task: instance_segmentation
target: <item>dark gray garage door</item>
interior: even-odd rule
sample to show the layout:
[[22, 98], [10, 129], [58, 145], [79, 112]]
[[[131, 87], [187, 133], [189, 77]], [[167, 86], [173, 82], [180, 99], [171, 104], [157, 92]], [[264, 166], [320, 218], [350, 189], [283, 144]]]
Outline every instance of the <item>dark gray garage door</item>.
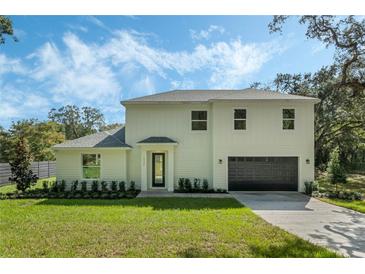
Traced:
[[298, 181], [298, 157], [228, 157], [228, 188], [232, 191], [281, 191], [297, 191]]

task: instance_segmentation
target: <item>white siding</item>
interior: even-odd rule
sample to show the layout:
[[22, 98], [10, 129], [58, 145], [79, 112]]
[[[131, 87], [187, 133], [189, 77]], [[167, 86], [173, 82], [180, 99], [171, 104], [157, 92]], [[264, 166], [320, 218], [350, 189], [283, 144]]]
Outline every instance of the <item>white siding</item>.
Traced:
[[[277, 102], [259, 101], [260, 102], [214, 103], [213, 106], [214, 117], [213, 124], [213, 168], [214, 186], [217, 188], [223, 188], [227, 189], [228, 185], [227, 176], [227, 156], [295, 156], [299, 157], [299, 190], [304, 191], [304, 181], [310, 181], [314, 179], [314, 140], [313, 121], [314, 115], [312, 103], [297, 103], [281, 101]], [[234, 108], [247, 108], [246, 130], [236, 131], [233, 128], [233, 112]], [[282, 108], [295, 108], [295, 130], [282, 130]], [[305, 163], [306, 159], [310, 159], [310, 164]], [[222, 164], [218, 163], [219, 159], [223, 160]]]
[[[128, 156], [128, 162], [133, 163], [128, 166], [130, 177], [135, 179], [136, 183], [140, 182], [141, 168], [141, 153], [137, 142], [152, 136], [166, 136], [178, 142], [178, 144], [175, 148], [174, 159], [174, 180], [176, 185], [179, 177], [199, 178], [207, 178], [210, 183], [212, 183], [212, 168], [211, 161], [212, 157], [211, 150], [211, 138], [212, 134], [211, 121], [211, 107], [207, 104], [176, 104], [174, 105], [128, 105], [126, 112], [126, 142], [133, 147]], [[191, 110], [208, 110], [208, 131], [191, 131]], [[166, 164], [168, 160], [166, 157]]]
[[117, 149], [83, 149], [78, 150], [72, 149], [74, 150], [56, 150], [56, 172], [57, 180], [65, 180], [68, 184], [75, 180], [82, 181], [82, 160], [81, 155], [87, 153], [101, 153], [101, 180], [109, 181], [116, 180], [122, 180], [126, 181], [127, 179], [126, 167], [125, 158], [125, 153], [129, 153], [125, 150]]
[[[304, 191], [304, 181], [310, 181], [314, 179], [314, 114], [312, 102], [295, 102], [287, 100], [263, 100], [259, 101], [218, 102], [203, 104], [196, 103], [186, 104], [131, 104], [126, 106], [126, 143], [134, 147], [129, 151], [117, 149], [61, 150], [56, 152], [57, 162], [57, 179], [74, 180], [81, 180], [81, 153], [93, 152], [102, 154], [102, 180], [132, 180], [136, 182], [136, 186], [140, 188], [141, 176], [141, 148], [137, 143], [146, 138], [153, 136], [166, 136], [178, 142], [173, 151], [173, 168], [168, 172], [168, 155], [166, 154], [166, 175], [174, 173], [174, 184], [176, 185], [179, 177], [200, 178], [207, 178], [212, 187], [228, 189], [227, 166], [227, 156], [292, 156], [299, 157], [299, 190]], [[208, 131], [191, 131], [191, 110], [208, 110]], [[247, 129], [242, 131], [233, 131], [233, 108], [247, 108]], [[282, 112], [282, 108], [295, 108], [295, 130], [282, 130]], [[148, 188], [151, 184], [151, 147], [147, 153], [147, 177]], [[155, 146], [157, 150], [167, 152], [165, 147]], [[310, 159], [310, 164], [306, 164], [306, 159]], [[219, 165], [219, 159], [224, 161]]]

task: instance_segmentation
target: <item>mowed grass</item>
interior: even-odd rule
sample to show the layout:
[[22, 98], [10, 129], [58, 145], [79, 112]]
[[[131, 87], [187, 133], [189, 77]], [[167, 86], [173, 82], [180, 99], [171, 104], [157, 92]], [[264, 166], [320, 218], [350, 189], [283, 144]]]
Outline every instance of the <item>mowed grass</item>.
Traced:
[[339, 206], [347, 208], [363, 213], [365, 213], [365, 201], [349, 201], [345, 200], [337, 199], [321, 198], [320, 200]]
[[141, 199], [103, 200], [63, 200], [59, 199], [7, 200], [0, 201], [0, 257], [7, 257], [337, 257], [335, 253], [310, 243], [269, 224], [257, 216], [248, 208], [242, 206], [236, 200], [228, 198], [139, 198]]
[[[359, 174], [349, 174], [347, 179], [347, 183], [343, 184], [337, 184], [337, 191], [354, 191], [362, 193], [363, 196], [365, 196], [365, 175]], [[360, 212], [365, 213], [365, 200], [361, 201], [348, 201], [339, 199], [329, 198], [321, 198], [321, 200], [339, 206], [351, 209]], [[331, 184], [326, 177], [326, 174], [322, 174], [318, 179], [320, 193], [321, 192], [335, 191], [335, 185]]]
[[[16, 185], [13, 183], [9, 183], [9, 184], [1, 186], [0, 187], [0, 193], [7, 194], [5, 193], [10, 193], [16, 191]], [[53, 182], [56, 180], [56, 177], [49, 177], [51, 178], [41, 179], [37, 180], [37, 183], [29, 189], [38, 189], [38, 188], [42, 189], [43, 187], [43, 183], [44, 181]]]

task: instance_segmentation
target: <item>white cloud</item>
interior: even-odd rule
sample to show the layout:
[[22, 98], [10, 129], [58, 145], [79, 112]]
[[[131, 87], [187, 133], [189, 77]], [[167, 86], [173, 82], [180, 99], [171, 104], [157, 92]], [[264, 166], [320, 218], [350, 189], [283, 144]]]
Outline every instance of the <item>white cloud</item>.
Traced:
[[0, 121], [5, 121], [10, 122], [7, 120], [14, 119], [24, 117], [30, 118], [30, 115], [39, 115], [40, 113], [47, 114], [50, 107], [50, 103], [48, 99], [29, 90], [20, 90], [10, 84], [0, 83]]
[[173, 80], [175, 81], [171, 81], [171, 85], [172, 89], [194, 89], [195, 87], [195, 86], [194, 82], [190, 80], [185, 80], [179, 81]]
[[312, 55], [317, 54], [321, 52], [326, 49], [326, 45], [323, 43], [316, 43], [312, 45], [311, 48], [311, 53], [314, 54]]
[[0, 53], [0, 75], [8, 73], [23, 74], [26, 72], [26, 68], [25, 67], [19, 59], [15, 59], [9, 58], [3, 54]]
[[95, 54], [97, 48], [92, 45], [87, 45], [80, 40], [76, 35], [69, 33], [64, 35], [63, 40], [67, 49], [65, 52], [60, 52], [55, 44], [47, 43], [30, 57], [35, 59], [35, 68], [32, 75], [36, 80], [44, 82], [50, 87], [50, 91], [54, 93], [54, 99], [59, 102], [64, 102], [70, 99], [66, 97], [75, 97], [83, 102], [92, 102], [99, 103], [111, 97], [118, 96], [121, 88], [111, 68], [101, 59]]
[[76, 24], [67, 24], [68, 28], [69, 28], [73, 30], [80, 31], [86, 33], [88, 32], [88, 28], [84, 26]]
[[98, 27], [99, 27], [108, 31], [111, 32], [111, 29], [108, 27], [100, 20], [97, 17], [93, 16], [85, 16], [86, 20], [95, 25]]
[[[26, 58], [28, 63], [26, 68], [20, 59], [12, 59], [0, 53], [0, 74], [13, 73], [20, 75], [13, 83], [17, 88], [2, 85], [0, 76], [0, 120], [8, 118], [21, 117], [30, 117], [33, 113], [39, 117], [39, 113], [47, 114], [49, 107], [64, 104], [90, 105], [100, 108], [104, 113], [121, 114], [120, 100], [134, 96], [141, 96], [156, 92], [156, 82], [161, 77], [174, 89], [192, 89], [196, 87], [196, 83], [212, 88], [237, 88], [242, 86], [250, 75], [260, 70], [264, 64], [270, 60], [274, 54], [281, 53], [284, 49], [278, 42], [258, 43], [245, 43], [238, 39], [213, 43], [199, 43], [192, 50], [173, 51], [153, 46], [149, 42], [150, 34], [145, 34], [134, 31], [120, 30], [112, 33], [111, 38], [103, 42], [87, 43], [72, 33], [65, 33], [63, 37], [64, 49], [48, 41]], [[202, 73], [203, 77], [196, 79], [198, 73]], [[40, 95], [39, 91], [44, 91], [45, 96]], [[122, 83], [129, 87], [122, 89]]]
[[134, 83], [132, 87], [133, 95], [136, 96], [141, 95], [152, 94], [156, 92], [155, 86], [153, 81], [150, 76], [145, 76], [143, 77], [135, 83]]
[[283, 50], [277, 42], [263, 43], [253, 43], [249, 44], [243, 43], [238, 39], [228, 42], [224, 42], [212, 43], [209, 45], [198, 44], [192, 51], [182, 51], [172, 52], [150, 46], [145, 40], [135, 36], [126, 31], [120, 31], [108, 42], [99, 48], [98, 53], [105, 59], [110, 59], [114, 66], [118, 66], [130, 63], [139, 65], [147, 70], [151, 74], [157, 74], [165, 79], [168, 71], [172, 71], [176, 72], [181, 76], [198, 71], [206, 71], [210, 74], [209, 85], [215, 87], [233, 88], [243, 82], [246, 75], [256, 72], [276, 53], [281, 52]]
[[221, 34], [223, 34], [225, 31], [224, 27], [215, 25], [210, 25], [208, 28], [208, 29], [198, 31], [196, 30], [191, 29], [190, 32], [191, 38], [194, 40], [206, 40], [210, 38], [214, 32]]
[[9, 119], [19, 117], [20, 115], [19, 109], [7, 102], [1, 101], [0, 104], [0, 114], [1, 120], [5, 119]]

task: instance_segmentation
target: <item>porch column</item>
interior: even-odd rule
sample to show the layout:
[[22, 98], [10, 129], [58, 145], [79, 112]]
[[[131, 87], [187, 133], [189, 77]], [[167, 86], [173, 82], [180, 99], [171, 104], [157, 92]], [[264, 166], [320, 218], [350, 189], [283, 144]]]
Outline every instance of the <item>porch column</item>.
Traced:
[[168, 180], [168, 191], [173, 192], [174, 190], [174, 147], [172, 147], [168, 149], [168, 172], [167, 176]]
[[147, 152], [145, 149], [141, 148], [141, 190], [143, 191], [147, 191], [148, 187], [147, 184]]

